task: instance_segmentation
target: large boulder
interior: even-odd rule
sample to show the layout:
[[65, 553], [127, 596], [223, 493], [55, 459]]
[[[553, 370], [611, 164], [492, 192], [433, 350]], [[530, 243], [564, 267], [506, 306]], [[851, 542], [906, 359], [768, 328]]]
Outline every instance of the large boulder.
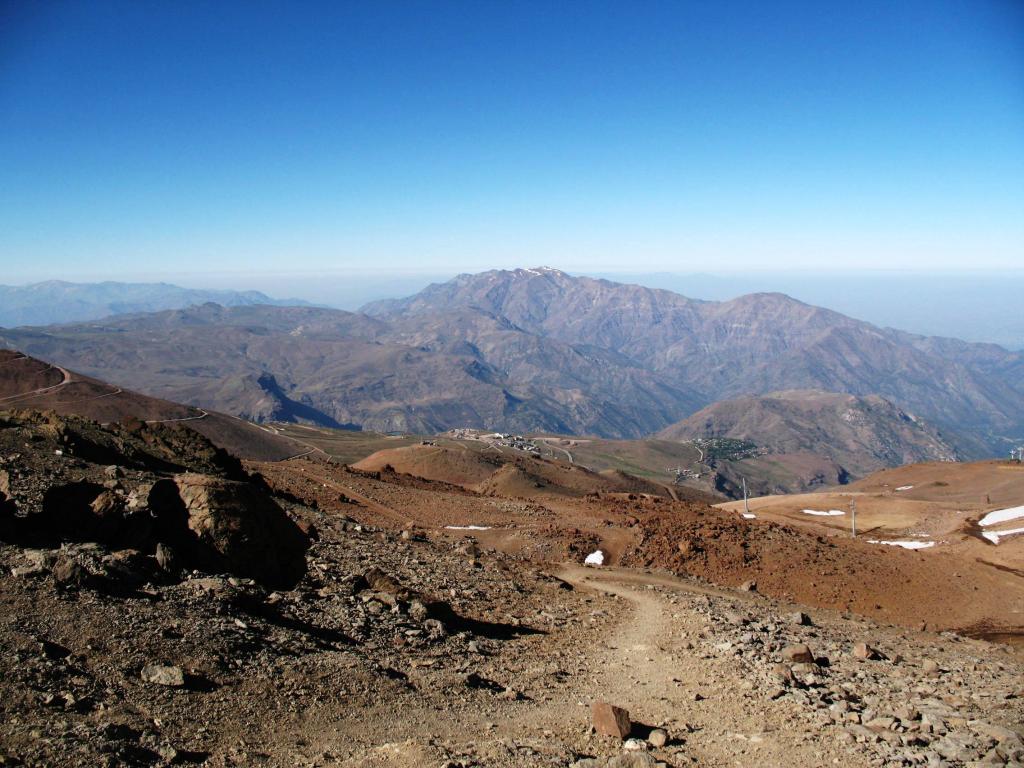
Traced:
[[275, 501], [250, 484], [192, 473], [176, 476], [175, 482], [187, 516], [187, 525], [192, 537], [192, 554], [204, 568], [251, 578], [270, 588], [292, 588], [306, 572], [305, 552], [310, 541]]

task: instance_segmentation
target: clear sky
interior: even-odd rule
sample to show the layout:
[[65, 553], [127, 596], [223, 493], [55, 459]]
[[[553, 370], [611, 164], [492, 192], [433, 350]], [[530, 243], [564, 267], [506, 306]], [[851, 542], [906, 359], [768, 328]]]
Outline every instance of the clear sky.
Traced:
[[444, 273], [539, 263], [589, 272], [798, 268], [1007, 268], [1024, 263], [1024, 4], [1018, 0], [839, 2], [329, 2], [0, 2], [0, 284], [50, 278], [337, 270]]

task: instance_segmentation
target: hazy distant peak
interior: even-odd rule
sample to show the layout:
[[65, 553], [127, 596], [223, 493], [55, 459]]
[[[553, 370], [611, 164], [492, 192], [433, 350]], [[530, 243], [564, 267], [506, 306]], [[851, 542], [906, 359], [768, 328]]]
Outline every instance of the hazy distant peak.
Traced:
[[274, 299], [258, 291], [214, 290], [186, 288], [163, 282], [155, 283], [127, 283], [112, 281], [93, 283], [74, 283], [58, 279], [20, 286], [0, 286], [0, 326], [43, 325], [94, 320], [114, 315], [141, 313], [185, 308], [210, 302], [223, 306], [273, 305], [278, 306], [309, 306], [308, 302], [295, 299]]

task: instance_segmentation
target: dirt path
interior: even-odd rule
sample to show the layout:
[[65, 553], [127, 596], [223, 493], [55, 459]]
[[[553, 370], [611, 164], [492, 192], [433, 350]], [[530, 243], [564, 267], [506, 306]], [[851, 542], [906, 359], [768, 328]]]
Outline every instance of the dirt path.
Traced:
[[[62, 374], [62, 381], [54, 385], [40, 388], [27, 392], [7, 396], [0, 399], [0, 403], [8, 404], [12, 401], [28, 398], [58, 389], [67, 385], [72, 382], [72, 375], [68, 370], [60, 366], [50, 365]], [[31, 358], [15, 358], [18, 360]]]
[[620, 569], [593, 569], [569, 564], [557, 573], [582, 592], [596, 590], [622, 605], [618, 622], [608, 631], [579, 649], [594, 681], [592, 695], [629, 708], [633, 720], [649, 726], [664, 726], [672, 736], [686, 740], [682, 752], [704, 765], [748, 765], [821, 766], [839, 756], [842, 765], [867, 765], [864, 756], [842, 749], [835, 755], [830, 751], [840, 745], [825, 745], [794, 728], [794, 722], [776, 707], [766, 708], [763, 701], [747, 695], [739, 669], [717, 659], [707, 659], [687, 647], [687, 638], [696, 638], [704, 628], [697, 614], [686, 610], [687, 604], [707, 596], [737, 599], [737, 593], [660, 575]]
[[201, 411], [201, 414], [197, 416], [193, 416], [158, 420], [147, 420], [146, 423], [149, 424], [177, 423], [201, 420], [206, 418], [210, 415], [207, 411], [201, 408], [197, 408], [195, 409]]
[[360, 505], [387, 519], [401, 523], [409, 517], [353, 489], [350, 485], [338, 483], [325, 474], [317, 477], [323, 486], [335, 491], [351, 499]]
[[[671, 742], [653, 755], [669, 765], [762, 766], [809, 768], [835, 764], [856, 768], [870, 764], [865, 754], [812, 730], [797, 716], [796, 705], [768, 704], [745, 683], [744, 672], [734, 660], [711, 657], [693, 643], [706, 628], [702, 615], [691, 609], [696, 602], [738, 594], [656, 574], [565, 565], [556, 574], [574, 586], [580, 609], [573, 620], [553, 629], [542, 641], [535, 642], [518, 662], [520, 677], [504, 677], [514, 686], [523, 685], [524, 700], [447, 711], [441, 719], [427, 707], [405, 708], [399, 722], [391, 723], [388, 711], [346, 730], [358, 742], [373, 745], [350, 765], [409, 766], [423, 764], [426, 745], [437, 739], [457, 750], [461, 744], [481, 758], [488, 753], [488, 745], [515, 740], [537, 744], [558, 743], [580, 755], [611, 756], [622, 751], [618, 742], [586, 734], [593, 700], [605, 700], [628, 709], [639, 736], [652, 727], [665, 727]], [[382, 722], [386, 722], [393, 749], [382, 753], [378, 737]], [[612, 618], [589, 627], [587, 616], [597, 612]]]

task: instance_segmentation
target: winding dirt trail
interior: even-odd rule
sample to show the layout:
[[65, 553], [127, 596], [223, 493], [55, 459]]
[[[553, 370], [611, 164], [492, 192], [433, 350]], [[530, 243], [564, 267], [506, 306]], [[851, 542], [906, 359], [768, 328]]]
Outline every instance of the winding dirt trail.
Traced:
[[[62, 375], [62, 379], [59, 383], [25, 392], [7, 396], [0, 398], [0, 403], [3, 403], [5, 407], [14, 401], [32, 397], [59, 389], [67, 385], [72, 382], [72, 374], [66, 369], [60, 366], [50, 364], [50, 368], [58, 370]], [[32, 358], [20, 357], [6, 362], [14, 362], [20, 360], [29, 360]]]
[[691, 610], [695, 600], [726, 598], [733, 600], [753, 599], [732, 591], [713, 588], [665, 575], [613, 568], [594, 569], [568, 564], [557, 573], [583, 594], [597, 590], [605, 602], [619, 602], [618, 621], [611, 629], [578, 650], [594, 684], [589, 690], [578, 691], [628, 708], [634, 721], [649, 726], [664, 726], [672, 736], [686, 740], [682, 751], [702, 765], [820, 766], [838, 760], [843, 766], [868, 765], [864, 757], [835, 744], [823, 745], [802, 730], [782, 707], [765, 707], [763, 701], [747, 694], [740, 668], [726, 659], [709, 658], [687, 646], [705, 629], [701, 615]]
[[[372, 748], [347, 765], [405, 767], [424, 764], [426, 745], [437, 739], [451, 745], [481, 745], [511, 739], [560, 742], [580, 754], [612, 756], [622, 749], [616, 742], [586, 734], [592, 701], [605, 700], [628, 709], [639, 736], [652, 727], [665, 727], [671, 742], [653, 756], [671, 766], [777, 766], [781, 768], [818, 768], [825, 765], [869, 766], [866, 755], [832, 739], [823, 740], [788, 705], [768, 705], [746, 683], [737, 661], [703, 653], [695, 641], [706, 627], [703, 615], [694, 609], [697, 602], [715, 598], [748, 599], [731, 592], [659, 575], [613, 568], [594, 569], [568, 564], [557, 571], [558, 576], [573, 585], [581, 609], [573, 621], [552, 628], [544, 638], [520, 641], [532, 644], [523, 658], [528, 697], [520, 701], [495, 701], [492, 706], [453, 709], [440, 718], [428, 708], [407, 708], [399, 721], [392, 721], [387, 711], [348, 732], [356, 742], [372, 742], [383, 722], [394, 740], [389, 751]], [[596, 612], [611, 615], [611, 622], [588, 626], [587, 615]]]

